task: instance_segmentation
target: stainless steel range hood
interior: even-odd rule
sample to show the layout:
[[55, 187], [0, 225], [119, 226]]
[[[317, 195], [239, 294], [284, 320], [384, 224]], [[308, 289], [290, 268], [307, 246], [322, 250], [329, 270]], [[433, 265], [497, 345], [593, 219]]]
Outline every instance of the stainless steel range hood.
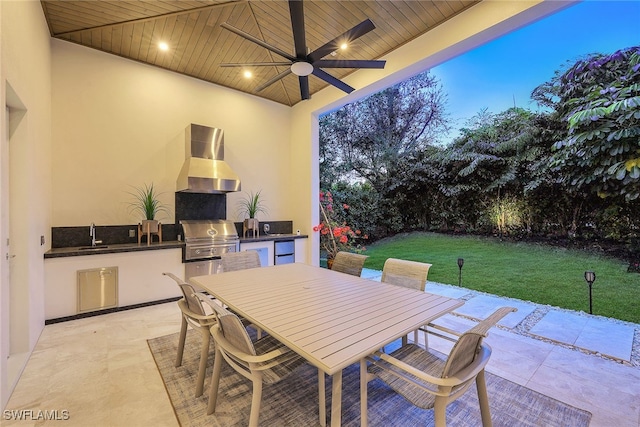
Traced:
[[215, 194], [240, 191], [241, 185], [239, 177], [224, 160], [224, 130], [195, 124], [191, 124], [185, 130], [185, 160], [177, 180], [177, 192], [210, 193]]

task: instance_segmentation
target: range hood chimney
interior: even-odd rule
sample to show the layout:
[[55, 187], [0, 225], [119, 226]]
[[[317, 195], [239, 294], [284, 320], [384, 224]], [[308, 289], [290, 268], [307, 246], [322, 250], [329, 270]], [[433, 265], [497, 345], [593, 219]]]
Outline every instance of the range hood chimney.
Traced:
[[221, 194], [229, 192], [240, 191], [241, 187], [240, 179], [224, 160], [224, 130], [195, 124], [191, 124], [185, 130], [185, 160], [177, 180], [177, 192], [183, 192]]

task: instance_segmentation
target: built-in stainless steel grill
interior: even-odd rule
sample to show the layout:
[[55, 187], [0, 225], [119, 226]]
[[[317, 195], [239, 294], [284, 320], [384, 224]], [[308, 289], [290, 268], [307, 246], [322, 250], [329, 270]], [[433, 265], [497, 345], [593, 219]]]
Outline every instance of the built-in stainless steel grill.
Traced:
[[222, 255], [229, 252], [235, 252], [239, 251], [239, 237], [234, 223], [229, 220], [181, 220], [185, 242], [185, 246], [183, 254], [183, 262], [185, 262], [185, 281], [194, 276], [220, 273], [221, 264], [220, 260]]

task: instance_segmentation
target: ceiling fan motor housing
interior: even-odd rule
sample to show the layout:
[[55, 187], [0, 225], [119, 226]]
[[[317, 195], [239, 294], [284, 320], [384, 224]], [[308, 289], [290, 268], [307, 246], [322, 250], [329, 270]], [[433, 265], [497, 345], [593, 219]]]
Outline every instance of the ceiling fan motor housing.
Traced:
[[312, 64], [308, 62], [302, 61], [297, 61], [299, 62], [295, 62], [291, 65], [291, 69], [292, 73], [298, 76], [307, 76], [311, 74], [313, 72], [314, 68]]

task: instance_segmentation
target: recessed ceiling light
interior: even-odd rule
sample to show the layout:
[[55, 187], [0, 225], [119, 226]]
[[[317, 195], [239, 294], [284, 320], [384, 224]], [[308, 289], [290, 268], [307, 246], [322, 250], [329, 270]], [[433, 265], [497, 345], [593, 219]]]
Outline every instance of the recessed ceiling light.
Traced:
[[344, 44], [343, 42], [340, 46], [341, 49], [343, 50], [347, 49], [348, 45], [346, 42]]
[[159, 49], [163, 51], [168, 51], [169, 49], [169, 45], [165, 42], [159, 42], [158, 45]]
[[252, 77], [252, 72], [247, 70], [246, 72], [245, 70], [243, 74], [246, 79], [247, 77], [247, 79]]

